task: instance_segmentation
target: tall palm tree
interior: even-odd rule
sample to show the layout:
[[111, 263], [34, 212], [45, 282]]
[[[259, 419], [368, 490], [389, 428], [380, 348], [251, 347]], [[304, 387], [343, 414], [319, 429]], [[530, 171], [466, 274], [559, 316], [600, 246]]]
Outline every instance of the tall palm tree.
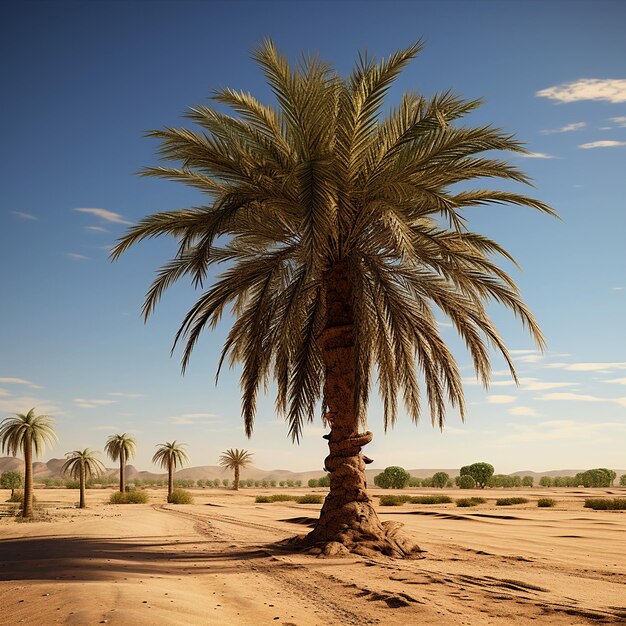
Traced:
[[[447, 92], [428, 98], [414, 93], [405, 94], [396, 108], [383, 116], [384, 97], [396, 77], [422, 47], [419, 42], [379, 62], [362, 55], [347, 79], [313, 56], [292, 67], [268, 40], [254, 54], [276, 96], [277, 108], [263, 104], [247, 93], [222, 88], [213, 99], [234, 109], [234, 117], [204, 105], [191, 108], [187, 115], [199, 130], [167, 128], [149, 133], [161, 142], [160, 153], [169, 164], [145, 169], [143, 174], [183, 182], [208, 194], [207, 205], [149, 215], [128, 231], [112, 252], [113, 260], [140, 240], [168, 234], [178, 242], [178, 253], [161, 268], [147, 294], [143, 311], [148, 318], [166, 288], [187, 275], [197, 289], [207, 287], [183, 320], [173, 345], [184, 340], [183, 373], [202, 330], [215, 327], [228, 306], [235, 317], [223, 349], [217, 375], [225, 359], [241, 363], [242, 408], [246, 434], [252, 434], [259, 386], [266, 388], [273, 375], [277, 389], [276, 409], [287, 418], [292, 439], [299, 440], [304, 423], [312, 421], [321, 400], [322, 421], [330, 427], [326, 469], [331, 473], [331, 489], [307, 543], [323, 547], [332, 540], [363, 552], [372, 549], [396, 556], [415, 552], [394, 526], [380, 524], [366, 492], [364, 447], [373, 437], [365, 428], [372, 373], [376, 372], [386, 428], [396, 424], [398, 395], [402, 397], [409, 417], [416, 423], [426, 403], [432, 423], [442, 428], [448, 405], [464, 414], [463, 390], [458, 365], [439, 332], [435, 311], [447, 316], [467, 345], [478, 378], [486, 388], [490, 378], [490, 346], [502, 354], [517, 381], [512, 358], [486, 310], [493, 300], [512, 310], [542, 349], [544, 337], [511, 277], [497, 265], [498, 257], [514, 261], [498, 243], [469, 229], [466, 208], [494, 204], [524, 205], [554, 215], [545, 203], [511, 191], [485, 188], [470, 189], [465, 180], [496, 178], [527, 184], [528, 178], [515, 166], [484, 153], [494, 150], [525, 154], [525, 148], [511, 136], [492, 126], [462, 126], [458, 120], [481, 105]], [[208, 274], [216, 262], [227, 266], [221, 275]], [[423, 400], [417, 371], [423, 376], [426, 396]]]
[[83, 450], [76, 450], [66, 454], [66, 460], [62, 468], [62, 473], [67, 473], [73, 478], [79, 480], [80, 493], [79, 508], [85, 508], [85, 487], [86, 483], [90, 478], [100, 476], [105, 472], [105, 468], [101, 461], [96, 457], [98, 453], [87, 448]]
[[33, 407], [27, 414], [17, 414], [13, 417], [7, 417], [0, 424], [0, 448], [15, 457], [20, 450], [23, 454], [25, 467], [24, 474], [24, 494], [22, 510], [22, 517], [27, 518], [32, 517], [33, 482], [32, 466], [33, 462], [33, 452], [36, 458], [44, 450], [46, 445], [52, 445], [57, 439], [53, 426], [53, 418], [46, 415], [36, 415]]
[[152, 463], [159, 464], [162, 468], [166, 468], [168, 472], [168, 503], [171, 499], [173, 490], [173, 478], [174, 470], [178, 467], [189, 461], [187, 454], [183, 448], [186, 444], [177, 443], [174, 439], [174, 441], [159, 445], [152, 459]]
[[120, 492], [125, 494], [126, 484], [125, 468], [127, 461], [134, 457], [136, 450], [136, 441], [133, 436], [124, 433], [112, 435], [107, 439], [105, 446], [105, 453], [114, 461], [119, 460], [120, 466]]
[[219, 458], [219, 465], [227, 469], [234, 470], [234, 475], [233, 490], [239, 490], [240, 470], [250, 465], [252, 461], [253, 454], [245, 450], [234, 449], [229, 449], [224, 451]]

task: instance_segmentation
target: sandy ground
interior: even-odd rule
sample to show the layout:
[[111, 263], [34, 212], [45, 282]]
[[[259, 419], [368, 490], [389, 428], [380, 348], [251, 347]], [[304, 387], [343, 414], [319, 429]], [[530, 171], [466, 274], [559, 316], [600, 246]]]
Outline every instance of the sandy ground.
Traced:
[[[288, 503], [254, 504], [254, 496], [267, 490], [194, 490], [196, 504], [184, 506], [164, 505], [164, 491], [150, 491], [149, 505], [106, 506], [110, 490], [87, 491], [88, 510], [73, 509], [78, 493], [67, 490], [36, 490], [37, 499], [48, 513], [45, 521], [19, 523], [6, 517], [0, 519], [0, 624], [163, 624], [304, 625], [432, 624], [441, 625], [626, 623], [626, 512], [594, 511], [582, 508], [584, 496], [605, 494], [626, 497], [626, 490], [532, 490], [444, 491], [453, 497], [479, 495], [489, 498], [489, 503], [470, 509], [447, 505], [405, 505], [400, 508], [379, 507], [381, 518], [402, 521], [426, 551], [424, 559], [413, 561], [358, 557], [329, 559], [285, 552], [274, 545], [278, 540], [306, 531], [308, 523], [317, 517], [319, 506]], [[534, 502], [512, 507], [495, 507], [495, 497], [523, 494]], [[555, 509], [537, 509], [535, 499], [548, 496], [559, 501]], [[412, 495], [440, 490], [409, 490]], [[0, 503], [9, 493], [0, 491]]]

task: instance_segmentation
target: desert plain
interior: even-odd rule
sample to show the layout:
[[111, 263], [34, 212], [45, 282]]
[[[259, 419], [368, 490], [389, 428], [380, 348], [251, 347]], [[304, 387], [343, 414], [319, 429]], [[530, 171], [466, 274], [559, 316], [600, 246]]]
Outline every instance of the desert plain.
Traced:
[[[626, 512], [583, 509], [585, 496], [623, 496], [626, 489], [538, 489], [444, 490], [451, 497], [486, 496], [487, 503], [471, 508], [458, 508], [453, 504], [377, 507], [381, 518], [404, 522], [406, 531], [417, 538], [424, 553], [420, 560], [396, 560], [385, 557], [322, 558], [291, 551], [279, 545], [279, 541], [304, 532], [318, 515], [320, 506], [282, 502], [259, 504], [253, 500], [271, 490], [249, 489], [242, 491], [193, 489], [194, 505], [168, 505], [165, 490], [151, 489], [148, 505], [108, 505], [109, 489], [87, 490], [87, 510], [76, 509], [77, 490], [38, 489], [34, 492], [43, 515], [38, 521], [20, 523], [6, 514], [0, 520], [0, 624], [276, 624], [282, 626], [396, 624], [478, 625], [485, 624], [577, 624], [626, 622]], [[509, 495], [528, 497], [528, 505], [495, 506], [495, 499]], [[558, 502], [554, 508], [537, 508], [538, 497], [552, 497]], [[411, 496], [440, 490], [410, 489]], [[371, 490], [375, 502], [388, 491]], [[0, 501], [5, 502], [10, 492], [0, 491]], [[302, 494], [325, 490], [288, 490]]]

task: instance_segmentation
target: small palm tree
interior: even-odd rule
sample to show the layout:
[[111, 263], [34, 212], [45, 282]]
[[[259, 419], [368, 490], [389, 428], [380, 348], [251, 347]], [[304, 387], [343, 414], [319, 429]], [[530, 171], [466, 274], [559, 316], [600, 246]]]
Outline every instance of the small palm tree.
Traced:
[[62, 468], [62, 472], [68, 474], [73, 478], [79, 480], [80, 488], [80, 495], [79, 508], [85, 508], [85, 487], [86, 483], [90, 478], [100, 476], [105, 472], [105, 468], [101, 461], [96, 456], [98, 453], [88, 449], [81, 450], [76, 450], [66, 454], [66, 460]]
[[8, 417], [0, 423], [0, 443], [1, 449], [14, 456], [20, 451], [23, 453], [25, 466], [24, 475], [24, 494], [22, 512], [24, 518], [32, 518], [32, 506], [33, 484], [32, 473], [33, 451], [36, 457], [44, 450], [46, 445], [52, 445], [57, 439], [52, 423], [53, 419], [46, 415], [36, 415], [33, 407], [26, 415], [17, 413], [14, 417]]
[[187, 444], [182, 444], [174, 441], [159, 445], [152, 459], [152, 463], [159, 464], [162, 468], [166, 468], [168, 472], [168, 503], [171, 499], [173, 490], [173, 478], [174, 470], [178, 467], [189, 461], [188, 456], [183, 448]]
[[253, 454], [245, 450], [234, 449], [228, 449], [219, 457], [219, 465], [227, 469], [234, 470], [234, 475], [233, 490], [239, 490], [240, 470], [251, 464]]
[[125, 467], [128, 460], [134, 457], [136, 450], [136, 441], [134, 437], [125, 433], [112, 435], [108, 438], [105, 447], [105, 453], [114, 461], [119, 459], [120, 465], [120, 492], [125, 494], [126, 486]]

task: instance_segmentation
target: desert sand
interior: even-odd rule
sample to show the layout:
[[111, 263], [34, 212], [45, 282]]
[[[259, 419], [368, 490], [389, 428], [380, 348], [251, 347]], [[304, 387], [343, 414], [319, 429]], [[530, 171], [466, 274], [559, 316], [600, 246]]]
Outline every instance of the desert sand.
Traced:
[[[317, 517], [320, 506], [287, 503], [254, 504], [254, 496], [269, 490], [194, 490], [195, 505], [165, 505], [165, 491], [151, 489], [149, 505], [105, 505], [112, 490], [88, 490], [86, 511], [73, 508], [78, 498], [76, 490], [37, 490], [36, 497], [47, 514], [44, 521], [20, 523], [9, 517], [0, 519], [0, 624], [278, 624], [282, 626], [396, 624], [577, 624], [626, 622], [626, 512], [589, 510], [582, 507], [585, 496], [626, 496], [626, 489], [591, 490], [547, 489], [464, 491], [444, 490], [451, 497], [484, 496], [490, 501], [475, 508], [457, 508], [454, 504], [378, 507], [381, 518], [401, 521], [425, 551], [423, 560], [399, 561], [383, 557], [320, 558], [281, 550], [275, 542], [307, 531], [307, 525]], [[496, 507], [494, 498], [520, 494], [533, 500], [527, 505]], [[558, 500], [555, 509], [537, 509], [535, 499], [548, 496]], [[406, 490], [414, 496], [440, 490]], [[8, 492], [0, 490], [0, 502], [7, 500]], [[308, 488], [288, 493], [311, 493]]]

